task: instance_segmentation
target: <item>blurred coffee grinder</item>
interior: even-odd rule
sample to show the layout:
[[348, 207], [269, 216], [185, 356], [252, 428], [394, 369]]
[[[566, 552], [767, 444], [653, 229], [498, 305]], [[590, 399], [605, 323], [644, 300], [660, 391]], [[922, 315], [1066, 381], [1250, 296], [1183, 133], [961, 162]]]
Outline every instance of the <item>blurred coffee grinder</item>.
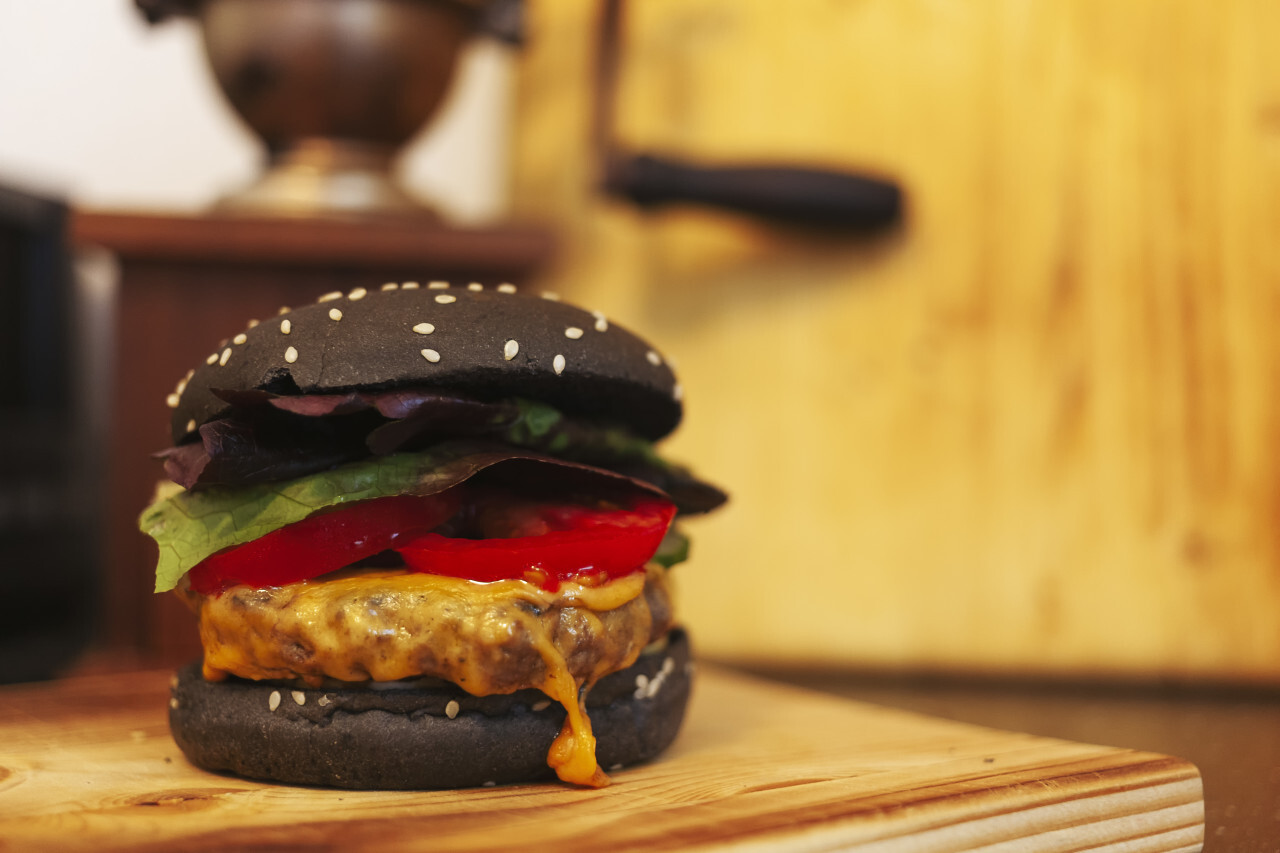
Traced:
[[461, 49], [474, 34], [486, 33], [512, 43], [520, 40], [521, 0], [134, 0], [142, 14], [154, 24], [179, 15], [198, 22], [206, 55], [215, 78], [231, 106], [267, 146], [267, 170], [254, 184], [221, 200], [217, 213], [280, 216], [431, 216], [430, 210], [400, 187], [391, 173], [395, 156], [438, 110], [450, 88]]

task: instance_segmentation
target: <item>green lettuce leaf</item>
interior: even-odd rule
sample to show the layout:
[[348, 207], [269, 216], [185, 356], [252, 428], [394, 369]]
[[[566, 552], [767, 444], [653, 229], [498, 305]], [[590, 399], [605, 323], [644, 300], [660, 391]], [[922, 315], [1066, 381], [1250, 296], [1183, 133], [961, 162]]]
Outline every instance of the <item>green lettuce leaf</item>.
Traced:
[[683, 532], [673, 525], [668, 531], [651, 560], [667, 569], [684, 562], [689, 558], [690, 540]]
[[157, 495], [157, 500], [144, 510], [139, 521], [140, 529], [155, 540], [159, 547], [155, 592], [172, 590], [184, 574], [208, 556], [226, 548], [249, 542], [285, 525], [302, 520], [314, 512], [332, 505], [409, 492], [421, 481], [424, 468], [432, 471], [434, 464], [443, 461], [433, 451], [377, 457], [284, 482], [234, 487], [219, 487]]
[[505, 442], [569, 458], [601, 464], [622, 461], [640, 462], [657, 467], [670, 467], [668, 463], [659, 456], [652, 443], [617, 425], [590, 424], [568, 418], [555, 408], [544, 403], [523, 398], [513, 398], [507, 403], [514, 411], [504, 415], [506, 422], [502, 437]]
[[213, 486], [200, 490], [162, 489], [140, 517], [139, 528], [159, 545], [155, 592], [173, 590], [184, 574], [207, 557], [229, 547], [244, 544], [283, 526], [300, 521], [316, 511], [341, 504], [395, 495], [426, 495], [439, 493], [498, 463], [514, 460], [534, 461], [564, 471], [658, 491], [653, 487], [614, 473], [522, 451], [471, 442], [451, 442], [419, 452], [407, 452], [369, 458], [291, 480], [235, 487]]

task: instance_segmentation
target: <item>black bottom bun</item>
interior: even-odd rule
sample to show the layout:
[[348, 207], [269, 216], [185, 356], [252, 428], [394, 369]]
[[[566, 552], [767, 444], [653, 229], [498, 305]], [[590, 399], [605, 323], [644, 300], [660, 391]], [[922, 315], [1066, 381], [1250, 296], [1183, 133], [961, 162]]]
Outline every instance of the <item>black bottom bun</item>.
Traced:
[[[449, 684], [428, 688], [301, 688], [234, 679], [222, 682], [205, 682], [198, 661], [179, 670], [170, 701], [170, 725], [175, 741], [191, 762], [205, 769], [283, 783], [358, 789], [440, 789], [533, 781], [555, 776], [545, 759], [565, 717], [565, 709], [535, 689], [502, 696], [475, 697]], [[606, 771], [654, 758], [674, 740], [683, 718], [691, 687], [690, 650], [683, 630], [670, 631], [666, 646], [645, 653], [632, 667], [601, 679], [588, 694], [587, 707], [597, 742], [597, 760]]]

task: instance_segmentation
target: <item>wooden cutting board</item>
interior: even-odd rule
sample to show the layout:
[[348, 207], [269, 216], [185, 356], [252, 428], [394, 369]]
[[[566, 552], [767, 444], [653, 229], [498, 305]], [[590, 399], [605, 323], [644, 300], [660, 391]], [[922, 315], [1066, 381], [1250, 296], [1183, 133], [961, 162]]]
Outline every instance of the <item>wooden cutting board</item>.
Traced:
[[703, 668], [685, 729], [667, 755], [647, 766], [617, 773], [607, 790], [580, 790], [552, 784], [422, 793], [333, 791], [265, 785], [207, 773], [189, 766], [167, 733], [168, 672], [86, 677], [46, 685], [0, 689], [0, 850], [163, 850], [284, 849], [477, 851], [481, 850], [578, 851], [620, 850], [855, 851], [930, 853], [937, 851], [1200, 851], [1203, 843], [1203, 798], [1198, 770], [1183, 760], [1124, 749], [1077, 744], [971, 726], [844, 700]]

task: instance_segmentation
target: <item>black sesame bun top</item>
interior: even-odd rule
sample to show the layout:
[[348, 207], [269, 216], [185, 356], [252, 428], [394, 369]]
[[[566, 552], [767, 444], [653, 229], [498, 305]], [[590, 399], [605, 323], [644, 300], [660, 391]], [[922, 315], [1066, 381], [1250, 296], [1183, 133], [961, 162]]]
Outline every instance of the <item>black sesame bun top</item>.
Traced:
[[323, 295], [318, 301], [255, 324], [226, 342], [183, 380], [168, 398], [174, 443], [189, 439], [199, 426], [222, 415], [230, 406], [218, 393], [266, 390], [281, 394], [318, 394], [399, 387], [446, 388], [487, 399], [520, 396], [545, 402], [568, 414], [625, 425], [642, 437], [655, 440], [674, 430], [681, 417], [680, 387], [665, 359], [647, 342], [602, 316], [550, 298], [519, 295], [511, 285], [488, 287], [435, 282], [395, 284]]

